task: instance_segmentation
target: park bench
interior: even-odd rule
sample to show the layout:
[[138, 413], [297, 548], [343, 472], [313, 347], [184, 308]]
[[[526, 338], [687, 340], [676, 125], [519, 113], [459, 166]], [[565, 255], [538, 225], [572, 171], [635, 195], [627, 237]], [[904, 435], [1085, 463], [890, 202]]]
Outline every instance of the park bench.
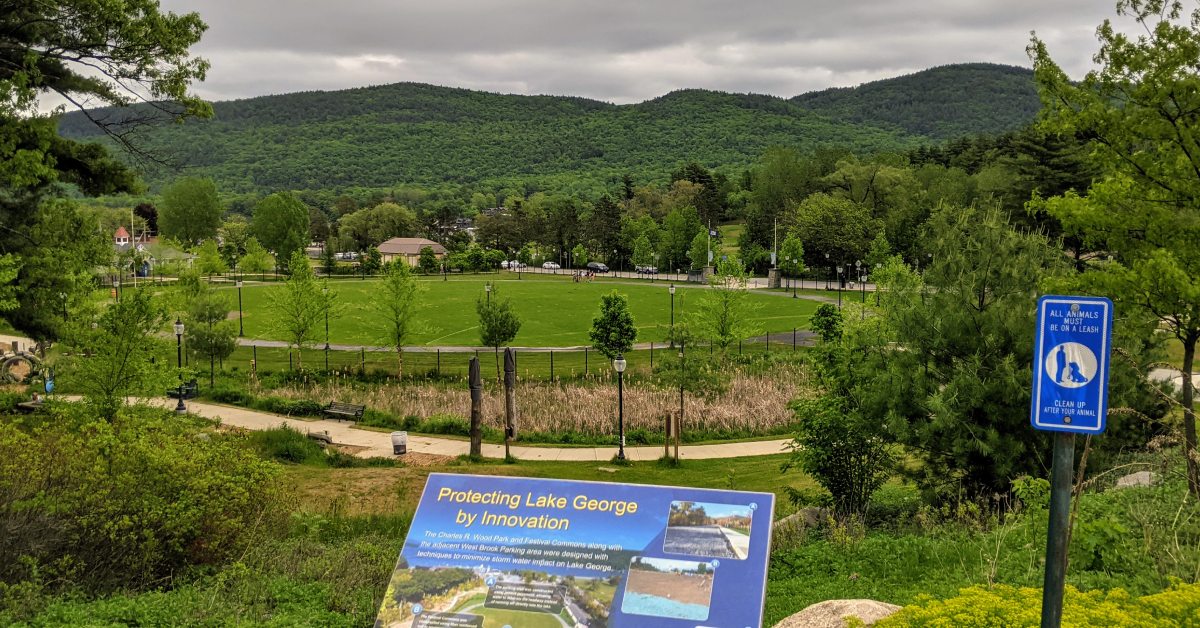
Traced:
[[194, 378], [182, 384], [182, 387], [178, 386], [168, 388], [166, 392], [166, 397], [174, 399], [178, 399], [181, 391], [184, 399], [191, 399], [198, 395], [198, 381]]
[[363, 416], [365, 409], [365, 405], [357, 405], [333, 401], [324, 409], [324, 413], [338, 419], [360, 420]]

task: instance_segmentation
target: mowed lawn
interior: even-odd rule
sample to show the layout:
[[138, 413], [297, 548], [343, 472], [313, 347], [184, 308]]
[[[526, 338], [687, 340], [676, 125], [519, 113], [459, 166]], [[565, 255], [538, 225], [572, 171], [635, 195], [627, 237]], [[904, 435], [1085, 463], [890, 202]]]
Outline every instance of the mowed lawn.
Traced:
[[[671, 300], [666, 283], [602, 280], [589, 283], [573, 283], [571, 279], [531, 275], [520, 281], [507, 274], [488, 278], [420, 279], [424, 288], [419, 316], [420, 329], [411, 345], [444, 346], [474, 346], [480, 343], [475, 301], [485, 294], [484, 285], [490, 278], [502, 297], [510, 298], [523, 324], [513, 344], [517, 346], [569, 346], [589, 344], [588, 331], [599, 310], [601, 296], [613, 290], [627, 295], [638, 332], [638, 342], [663, 341], [670, 322]], [[329, 288], [337, 294], [338, 309], [330, 319], [330, 343], [380, 345], [379, 319], [370, 303], [380, 290], [379, 280], [332, 280]], [[758, 308], [751, 317], [763, 332], [789, 332], [794, 328], [806, 329], [818, 303], [809, 300], [785, 298], [781, 295], [752, 292], [747, 299]], [[283, 339], [275, 329], [276, 316], [269, 304], [270, 292], [281, 289], [278, 284], [248, 284], [243, 289], [243, 313], [246, 338]], [[694, 286], [677, 286], [675, 301], [676, 320], [681, 320], [695, 305], [705, 288]]]

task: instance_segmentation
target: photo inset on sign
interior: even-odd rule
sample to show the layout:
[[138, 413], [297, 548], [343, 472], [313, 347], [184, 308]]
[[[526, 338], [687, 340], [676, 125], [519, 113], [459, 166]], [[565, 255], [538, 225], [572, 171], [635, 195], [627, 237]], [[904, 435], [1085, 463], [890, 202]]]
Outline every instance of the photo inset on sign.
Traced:
[[726, 504], [690, 501], [673, 501], [670, 505], [667, 528], [664, 537], [664, 551], [668, 553], [741, 560], [748, 556], [752, 519], [753, 505]]
[[631, 559], [621, 609], [622, 613], [700, 621], [708, 619], [714, 577], [714, 566], [710, 563], [638, 556]]

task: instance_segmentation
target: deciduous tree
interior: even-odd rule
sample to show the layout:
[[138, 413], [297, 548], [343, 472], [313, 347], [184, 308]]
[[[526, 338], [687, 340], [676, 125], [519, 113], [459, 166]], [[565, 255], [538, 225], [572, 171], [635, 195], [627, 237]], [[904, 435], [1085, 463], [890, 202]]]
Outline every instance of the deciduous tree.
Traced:
[[164, 190], [158, 218], [160, 229], [160, 233], [163, 237], [175, 239], [189, 246], [216, 236], [221, 223], [221, 217], [224, 211], [219, 198], [216, 186], [211, 179], [193, 178], [186, 178], [175, 182]]
[[405, 345], [409, 344], [418, 330], [416, 316], [420, 303], [419, 299], [422, 289], [405, 261], [399, 260], [387, 265], [382, 284], [371, 302], [377, 316], [380, 340], [396, 351], [398, 363], [397, 378], [403, 377], [403, 352]]
[[[295, 257], [294, 253], [298, 251], [302, 253], [308, 241], [309, 224], [308, 219], [308, 210], [302, 202], [289, 192], [271, 194], [255, 206], [252, 224], [252, 233], [263, 246], [274, 253], [277, 261], [282, 262], [286, 268]], [[301, 256], [306, 266], [308, 259]]]
[[631, 351], [637, 336], [637, 329], [629, 309], [627, 296], [614, 291], [602, 296], [600, 312], [594, 319], [589, 335], [593, 347], [611, 361], [620, 354]]
[[1200, 216], [1200, 18], [1200, 7], [1187, 13], [1179, 0], [1121, 0], [1117, 5], [1117, 16], [1128, 19], [1139, 34], [1133, 37], [1108, 19], [1096, 31], [1101, 46], [1095, 58], [1099, 67], [1087, 74], [1081, 82], [1071, 82], [1051, 57], [1046, 44], [1035, 37], [1029, 48], [1046, 112], [1044, 126], [1050, 131], [1092, 138], [1096, 156], [1110, 175], [1091, 189], [1086, 200], [1071, 194], [1048, 205], [1048, 212], [1090, 245], [1114, 255], [1114, 262], [1097, 269], [1116, 300], [1152, 313], [1183, 345], [1182, 393], [1185, 455], [1187, 459], [1189, 490], [1200, 498], [1200, 454], [1197, 450], [1194, 373], [1196, 348], [1200, 338]]

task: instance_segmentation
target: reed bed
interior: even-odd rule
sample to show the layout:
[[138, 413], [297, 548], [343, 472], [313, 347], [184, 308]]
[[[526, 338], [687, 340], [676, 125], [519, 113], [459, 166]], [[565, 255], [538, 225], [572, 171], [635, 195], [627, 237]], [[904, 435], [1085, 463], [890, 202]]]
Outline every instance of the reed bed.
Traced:
[[[770, 373], [732, 370], [722, 391], [704, 396], [685, 394], [684, 429], [720, 433], [757, 434], [780, 433], [794, 422], [789, 402], [813, 393], [809, 374], [802, 365], [788, 364]], [[617, 395], [615, 377], [598, 377], [584, 383], [553, 383], [542, 381], [519, 381], [517, 388], [518, 431], [550, 434], [572, 432], [588, 435], [612, 434], [617, 412]], [[438, 415], [470, 416], [470, 399], [468, 387], [441, 384], [393, 383], [365, 387], [350, 380], [335, 379], [308, 385], [291, 385], [269, 391], [269, 395], [327, 403], [334, 400], [358, 404], [398, 416], [428, 417]], [[659, 387], [648, 381], [626, 381], [624, 395], [626, 430], [660, 431], [667, 417], [679, 409], [679, 390]], [[496, 428], [503, 426], [504, 390], [493, 382], [485, 382], [483, 401], [484, 425]]]

